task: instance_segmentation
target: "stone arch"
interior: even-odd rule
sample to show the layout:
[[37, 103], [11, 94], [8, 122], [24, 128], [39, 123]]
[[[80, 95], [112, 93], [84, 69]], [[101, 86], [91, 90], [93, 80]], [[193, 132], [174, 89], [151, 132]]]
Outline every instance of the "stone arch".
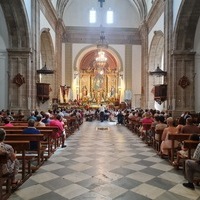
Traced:
[[41, 61], [41, 66], [42, 68], [45, 64], [51, 69], [55, 68], [54, 67], [54, 48], [52, 38], [50, 33], [50, 29], [49, 28], [45, 28], [41, 30], [40, 41], [40, 45]]
[[[53, 70], [57, 70], [55, 68], [55, 66], [54, 50], [53, 41], [50, 33], [50, 29], [48, 28], [44, 28], [41, 30], [40, 39], [40, 68], [44, 67], [46, 64], [47, 69]], [[50, 74], [52, 75], [41, 75], [40, 78], [40, 82], [45, 83], [49, 83], [50, 85], [50, 91], [52, 91], [50, 94], [50, 99], [52, 99], [54, 95], [56, 89], [55, 84], [55, 79], [54, 74]]]
[[[73, 66], [74, 73], [74, 77], [73, 88], [77, 88], [72, 92], [78, 96], [83, 97], [81, 93], [81, 88], [82, 88], [84, 84], [82, 83], [87, 83], [87, 88], [90, 88], [88, 93], [89, 97], [89, 98], [93, 96], [92, 92], [96, 93], [96, 89], [95, 92], [94, 91], [93, 84], [95, 79], [91, 78], [93, 75], [96, 76], [96, 72], [98, 69], [94, 63], [95, 63], [95, 59], [98, 55], [98, 51], [96, 45], [91, 45], [84, 48], [79, 52], [74, 60], [74, 68]], [[104, 93], [103, 97], [108, 96], [105, 98], [110, 98], [108, 93], [109, 93], [111, 85], [110, 83], [113, 83], [114, 89], [115, 87], [116, 93], [115, 98], [118, 98], [119, 92], [119, 85], [121, 85], [121, 79], [120, 75], [122, 75], [123, 71], [122, 59], [121, 58], [119, 54], [114, 49], [109, 47], [109, 48], [103, 50], [105, 53], [108, 60], [107, 61], [103, 71], [106, 73], [104, 77], [105, 78], [103, 82], [106, 83], [100, 90], [98, 90], [101, 94], [102, 95]], [[91, 80], [89, 82], [85, 80], [89, 80]], [[88, 79], [88, 75], [90, 78]], [[79, 88], [78, 90], [76, 89]]]
[[[170, 97], [172, 110], [174, 115], [180, 115], [183, 111], [187, 111], [194, 112], [195, 110], [195, 95], [194, 91], [195, 85], [194, 75], [195, 69], [195, 61], [194, 42], [196, 30], [200, 14], [200, 0], [195, 0], [191, 1], [183, 0], [181, 3], [175, 26], [174, 37], [174, 45], [172, 55], [172, 77], [170, 75], [168, 78], [170, 82], [173, 87], [170, 88]], [[187, 87], [182, 87], [180, 84], [183, 77], [186, 77], [188, 83]]]
[[[155, 30], [153, 39], [152, 39], [149, 51], [149, 71], [154, 71], [158, 65], [163, 71], [164, 69], [163, 63], [164, 47], [164, 35], [162, 31], [156, 31]], [[154, 108], [155, 101], [154, 100], [154, 89], [153, 89], [155, 84], [161, 84], [163, 80], [161, 79], [163, 78], [157, 78], [160, 80], [157, 80], [158, 82], [151, 76], [149, 76], [149, 91], [148, 104], [150, 108]], [[158, 108], [158, 105], [157, 106]]]
[[195, 32], [198, 21], [200, 14], [200, 2], [199, 0], [195, 0], [191, 1], [183, 0], [180, 7], [177, 19], [175, 26], [174, 39], [175, 40], [174, 45], [175, 43], [174, 49], [177, 50], [192, 50], [194, 45], [194, 40]]
[[[6, 66], [8, 74], [8, 78], [4, 77], [8, 83], [7, 93], [1, 94], [7, 96], [7, 109], [13, 110], [17, 110], [22, 109], [20, 110], [26, 111], [32, 107], [34, 100], [31, 102], [26, 99], [33, 99], [34, 94], [33, 90], [34, 90], [33, 86], [35, 83], [34, 78], [34, 74], [30, 72], [32, 66], [34, 66], [31, 61], [30, 28], [27, 14], [24, 2], [23, 0], [16, 0], [14, 1], [10, 0], [5, 1], [1, 1], [1, 6], [5, 21], [8, 33], [7, 57]], [[18, 74], [22, 80], [19, 86], [15, 80]]]
[[24, 7], [23, 1], [21, 0], [16, 0], [14, 1], [10, 0], [6, 0], [8, 1], [3, 1], [1, 2], [2, 10], [3, 10], [7, 25], [9, 34], [9, 48], [28, 48], [30, 47], [30, 43], [29, 30], [28, 22], [26, 14]]
[[[97, 50], [96, 46], [92, 45], [91, 45], [89, 46], [88, 46], [82, 49], [77, 55], [74, 60], [74, 71], [78, 71], [80, 66], [81, 61], [85, 55], [91, 51], [97, 51]], [[110, 47], [109, 48], [105, 50], [114, 57], [119, 73], [120, 72], [124, 71], [123, 70], [123, 63], [121, 58], [118, 52], [114, 49]]]

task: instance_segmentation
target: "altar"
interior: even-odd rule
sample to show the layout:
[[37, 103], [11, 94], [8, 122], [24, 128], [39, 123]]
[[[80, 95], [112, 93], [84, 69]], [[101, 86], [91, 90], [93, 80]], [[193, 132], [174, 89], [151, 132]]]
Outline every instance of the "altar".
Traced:
[[119, 91], [117, 86], [118, 84], [116, 75], [112, 74], [100, 74], [96, 73], [98, 74], [83, 74], [81, 79], [80, 82], [80, 88], [82, 88], [79, 92], [78, 97], [79, 95], [79, 100], [80, 100], [84, 103], [96, 104], [98, 105], [102, 103], [107, 103], [105, 104], [114, 103], [120, 99], [120, 91]]

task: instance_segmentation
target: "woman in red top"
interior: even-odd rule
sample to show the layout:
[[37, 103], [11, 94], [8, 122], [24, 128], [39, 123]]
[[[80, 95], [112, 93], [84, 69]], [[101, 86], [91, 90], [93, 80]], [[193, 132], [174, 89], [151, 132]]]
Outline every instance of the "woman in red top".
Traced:
[[58, 131], [55, 136], [55, 138], [60, 138], [61, 136], [62, 142], [62, 148], [66, 147], [65, 142], [66, 136], [64, 126], [62, 119], [62, 116], [58, 114], [58, 115], [55, 116], [55, 119], [51, 120], [49, 124], [50, 126], [54, 126], [58, 127]]
[[151, 128], [151, 125], [154, 121], [154, 119], [152, 118], [150, 113], [148, 112], [146, 112], [145, 115], [145, 117], [141, 120], [142, 126], [140, 130], [141, 135], [140, 136], [143, 140], [145, 137], [146, 132]]

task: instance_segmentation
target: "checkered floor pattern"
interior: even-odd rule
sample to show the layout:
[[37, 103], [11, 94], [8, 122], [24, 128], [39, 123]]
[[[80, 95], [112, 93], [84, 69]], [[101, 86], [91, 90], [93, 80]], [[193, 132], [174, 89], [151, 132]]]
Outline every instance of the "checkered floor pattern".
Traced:
[[175, 170], [167, 161], [160, 158], [153, 149], [142, 142], [136, 135], [132, 133], [125, 127], [114, 122], [104, 122], [94, 121], [92, 122], [85, 122], [81, 125], [80, 130], [77, 131], [67, 139], [67, 148], [57, 150], [54, 155], [15, 192], [9, 199], [12, 200], [62, 200], [66, 199], [75, 200], [145, 200], [149, 199], [164, 200], [195, 200], [200, 199], [200, 187], [196, 187], [195, 192], [183, 187], [182, 184], [185, 180], [181, 170]]

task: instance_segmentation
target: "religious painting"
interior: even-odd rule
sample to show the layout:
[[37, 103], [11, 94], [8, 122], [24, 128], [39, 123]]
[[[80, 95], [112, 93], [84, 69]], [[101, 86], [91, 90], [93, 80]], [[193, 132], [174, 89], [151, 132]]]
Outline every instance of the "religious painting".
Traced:
[[93, 82], [93, 86], [94, 90], [100, 90], [104, 89], [104, 84], [105, 86], [104, 80], [104, 76], [98, 73], [94, 76]]

